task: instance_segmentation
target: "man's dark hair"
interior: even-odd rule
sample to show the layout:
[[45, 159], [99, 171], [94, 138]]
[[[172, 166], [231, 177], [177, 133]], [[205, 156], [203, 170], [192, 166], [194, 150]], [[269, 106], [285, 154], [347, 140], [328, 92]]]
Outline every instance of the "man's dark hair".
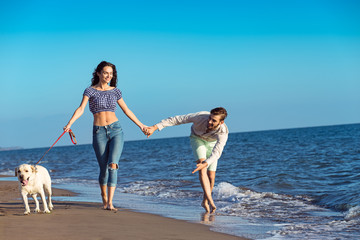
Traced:
[[210, 113], [213, 115], [219, 115], [221, 116], [220, 120], [222, 121], [225, 120], [226, 116], [227, 118], [227, 112], [225, 108], [221, 107], [217, 107], [217, 108], [212, 109]]

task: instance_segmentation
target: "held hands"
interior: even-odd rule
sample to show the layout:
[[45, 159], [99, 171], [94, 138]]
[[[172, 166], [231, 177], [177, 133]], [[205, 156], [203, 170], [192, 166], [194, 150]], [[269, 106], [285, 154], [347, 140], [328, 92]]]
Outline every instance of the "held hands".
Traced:
[[148, 127], [144, 127], [142, 130], [145, 135], [147, 135], [148, 139], [154, 132], [154, 131], [158, 129], [156, 125], [153, 126]]
[[139, 126], [141, 131], [145, 134], [143, 135], [147, 135], [145, 129], [149, 126], [144, 125], [140, 125], [142, 126]]

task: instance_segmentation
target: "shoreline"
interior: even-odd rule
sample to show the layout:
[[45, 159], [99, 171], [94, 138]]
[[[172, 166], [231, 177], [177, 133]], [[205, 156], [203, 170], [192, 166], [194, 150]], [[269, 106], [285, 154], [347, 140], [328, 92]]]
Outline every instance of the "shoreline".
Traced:
[[[220, 239], [229, 240], [234, 239], [243, 240], [247, 239], [227, 234], [211, 231], [209, 226], [199, 223], [192, 223], [148, 213], [137, 212], [130, 210], [121, 208], [116, 212], [101, 209], [101, 204], [92, 202], [53, 201], [54, 209], [51, 214], [35, 213], [28, 215], [23, 215], [24, 207], [19, 191], [18, 181], [0, 181], [0, 239], [10, 239], [23, 238], [25, 233], [28, 239], [35, 239], [39, 240], [52, 238], [53, 239], [88, 239], [182, 239]], [[53, 188], [53, 197], [64, 196], [70, 197], [76, 195], [76, 193], [61, 189]], [[30, 196], [29, 201], [30, 210], [34, 210], [34, 202]], [[10, 177], [0, 175], [0, 177]], [[40, 207], [42, 210], [42, 205], [40, 202]]]

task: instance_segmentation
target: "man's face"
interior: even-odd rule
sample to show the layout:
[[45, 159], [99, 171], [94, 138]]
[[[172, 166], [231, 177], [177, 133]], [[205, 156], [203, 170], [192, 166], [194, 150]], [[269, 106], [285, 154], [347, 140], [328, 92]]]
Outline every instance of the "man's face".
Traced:
[[209, 117], [207, 127], [208, 130], [215, 130], [220, 125], [224, 123], [224, 122], [225, 121], [221, 120], [221, 116], [219, 115], [212, 115], [212, 113]]

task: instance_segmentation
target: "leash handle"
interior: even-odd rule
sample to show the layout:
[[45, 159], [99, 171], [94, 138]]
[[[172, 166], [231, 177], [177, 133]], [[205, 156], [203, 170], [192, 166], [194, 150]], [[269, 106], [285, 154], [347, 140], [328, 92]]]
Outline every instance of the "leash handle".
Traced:
[[[37, 165], [44, 157], [50, 150], [61, 138], [66, 132], [65, 130], [60, 136], [53, 144], [45, 153], [35, 165]], [[70, 137], [70, 138], [73, 144], [77, 144], [76, 137], [75, 139], [75, 134], [73, 133], [71, 129], [69, 129], [69, 132], [68, 130]]]
[[71, 129], [69, 129], [69, 135], [71, 140], [74, 145], [78, 144], [77, 143], [77, 141], [75, 135]]

